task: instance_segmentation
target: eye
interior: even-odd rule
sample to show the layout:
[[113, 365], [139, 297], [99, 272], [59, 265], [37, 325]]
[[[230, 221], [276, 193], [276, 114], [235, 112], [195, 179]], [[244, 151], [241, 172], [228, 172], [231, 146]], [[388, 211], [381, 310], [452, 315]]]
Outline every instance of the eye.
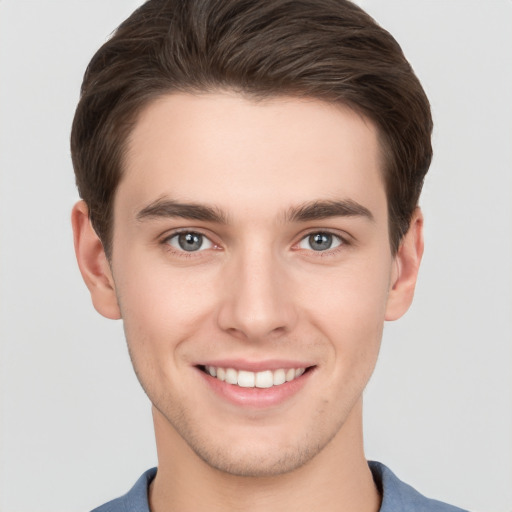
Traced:
[[213, 247], [213, 243], [208, 238], [201, 234], [196, 232], [181, 232], [168, 238], [166, 242], [175, 249], [179, 251], [194, 252], [205, 250]]
[[326, 232], [316, 232], [308, 235], [301, 240], [298, 245], [299, 249], [304, 249], [316, 251], [326, 251], [337, 247], [343, 244], [343, 240], [339, 236]]

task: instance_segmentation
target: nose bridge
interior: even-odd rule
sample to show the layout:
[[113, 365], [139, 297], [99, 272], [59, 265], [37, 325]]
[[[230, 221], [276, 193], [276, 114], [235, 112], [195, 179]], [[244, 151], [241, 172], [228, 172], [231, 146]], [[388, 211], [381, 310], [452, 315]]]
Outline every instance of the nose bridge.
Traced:
[[288, 288], [288, 280], [283, 263], [268, 244], [265, 248], [260, 244], [251, 244], [233, 255], [225, 285], [224, 299], [219, 314], [219, 323], [223, 329], [240, 334], [249, 339], [260, 339], [272, 334], [283, 333], [292, 329], [296, 319], [295, 309]]

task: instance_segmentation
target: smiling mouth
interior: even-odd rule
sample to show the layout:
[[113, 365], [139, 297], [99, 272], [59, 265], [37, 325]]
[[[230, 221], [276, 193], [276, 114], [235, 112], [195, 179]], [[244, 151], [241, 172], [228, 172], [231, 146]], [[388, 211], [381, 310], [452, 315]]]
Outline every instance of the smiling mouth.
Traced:
[[216, 379], [230, 384], [245, 388], [269, 388], [290, 382], [298, 378], [312, 367], [292, 368], [269, 370], [255, 372], [243, 370], [237, 370], [233, 368], [226, 368], [206, 365], [204, 366], [198, 366], [201, 370]]

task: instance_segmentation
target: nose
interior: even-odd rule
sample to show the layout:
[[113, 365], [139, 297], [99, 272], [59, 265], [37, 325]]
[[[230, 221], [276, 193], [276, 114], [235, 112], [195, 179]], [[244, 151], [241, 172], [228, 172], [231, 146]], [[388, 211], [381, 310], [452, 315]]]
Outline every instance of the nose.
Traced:
[[297, 312], [294, 304], [290, 280], [287, 275], [284, 263], [269, 251], [246, 251], [245, 254], [233, 258], [223, 278], [220, 309], [218, 313], [218, 324], [221, 329], [240, 338], [254, 341], [263, 340], [270, 337], [278, 337], [293, 330], [298, 318]]

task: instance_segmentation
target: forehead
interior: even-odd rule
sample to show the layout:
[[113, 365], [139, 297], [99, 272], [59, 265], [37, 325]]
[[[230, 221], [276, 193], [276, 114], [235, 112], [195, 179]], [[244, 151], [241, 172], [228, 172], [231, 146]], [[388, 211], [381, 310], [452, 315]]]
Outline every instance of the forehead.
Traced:
[[220, 92], [195, 95], [182, 93], [166, 95], [150, 103], [141, 113], [128, 141], [123, 177], [117, 193], [136, 210], [162, 196], [183, 201], [197, 201], [220, 206], [223, 210], [246, 211], [250, 209], [255, 215], [261, 210], [257, 205], [266, 204], [266, 209], [292, 207], [297, 203], [320, 199], [325, 200], [350, 199], [370, 206], [385, 199], [380, 147], [376, 128], [373, 123], [346, 107], [322, 102], [318, 100], [279, 97], [258, 101], [230, 92]]

